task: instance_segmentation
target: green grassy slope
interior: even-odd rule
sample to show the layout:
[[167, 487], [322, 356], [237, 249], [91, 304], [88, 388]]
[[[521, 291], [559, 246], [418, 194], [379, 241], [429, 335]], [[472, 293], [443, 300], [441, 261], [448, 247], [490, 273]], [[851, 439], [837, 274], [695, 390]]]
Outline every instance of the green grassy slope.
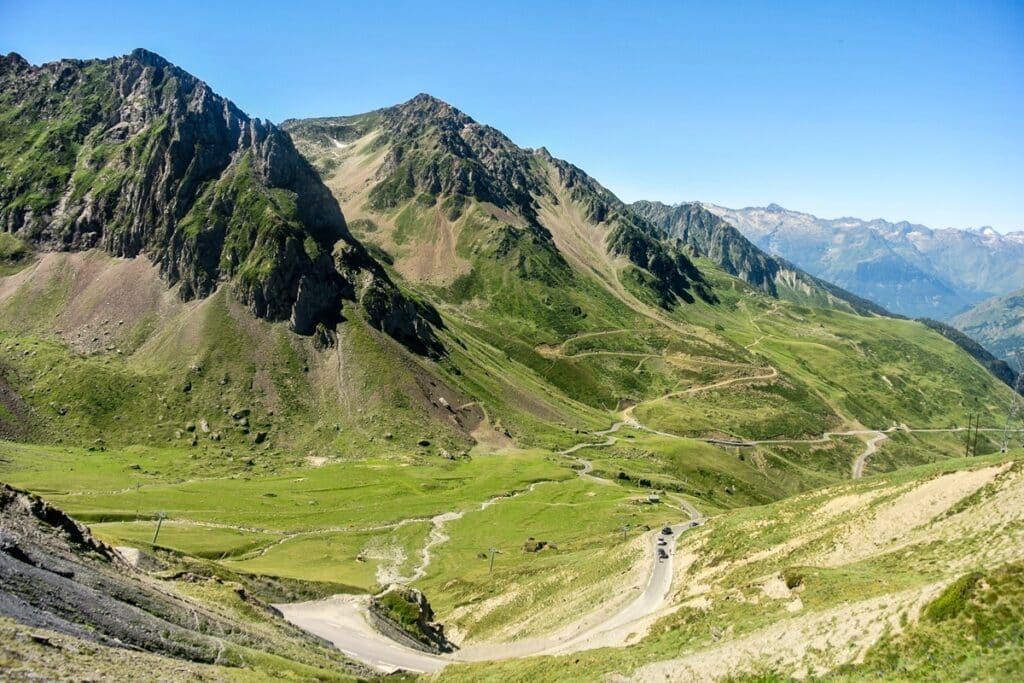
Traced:
[[[602, 603], [638, 572], [642, 529], [685, 518], [675, 495], [721, 517], [699, 539], [705, 552], [692, 566], [706, 570], [774, 547], [797, 533], [788, 523], [812, 518], [808, 500], [824, 503], [842, 487], [865, 444], [861, 434], [822, 438], [826, 431], [956, 427], [972, 413], [1002, 414], [1011, 392], [957, 346], [920, 323], [823, 307], [824, 299], [781, 300], [754, 288], [676, 241], [659, 239], [596, 181], [543, 151], [521, 150], [498, 133], [428, 100], [402, 110], [288, 125], [379, 266], [378, 281], [395, 281], [430, 317], [445, 354], [411, 355], [367, 305], [347, 307], [336, 329], [302, 338], [281, 322], [258, 320], [222, 286], [203, 299], [183, 302], [144, 258], [116, 259], [100, 252], [42, 253], [6, 243], [10, 268], [0, 280], [0, 373], [37, 419], [29, 444], [0, 442], [0, 479], [44, 493], [110, 542], [147, 548], [155, 512], [169, 514], [158, 546], [179, 562], [199, 557], [244, 576], [272, 575], [361, 593], [400, 579], [426, 589], [440, 617], [470, 641], [531, 636], [565, 624], [563, 617]], [[740, 604], [721, 600], [711, 615], [690, 607], [665, 618], [654, 637], [629, 650], [581, 656], [580, 677], [618, 671], [709, 644], [719, 621], [749, 632], [785, 614], [781, 603], [751, 618]], [[938, 552], [930, 548], [905, 572], [893, 557], [863, 565], [816, 566], [804, 598], [809, 610], [829, 610], [842, 595], [883, 596], [949, 577], [929, 567]], [[851, 484], [851, 496], [974, 465], [948, 461], [963, 452], [960, 433], [893, 432], [867, 466], [889, 478]], [[754, 595], [753, 581], [787, 569], [773, 558], [715, 579], [722, 594]], [[559, 450], [590, 443], [580, 452], [611, 485], [580, 477]], [[241, 179], [230, 174], [197, 205], [210, 208]], [[711, 438], [781, 441], [741, 447], [708, 444]], [[527, 665], [542, 678], [567, 662], [542, 660]], [[450, 675], [508, 675], [498, 665]], [[652, 489], [666, 494], [667, 505], [642, 504]], [[567, 605], [566, 611], [526, 609], [535, 604]], [[501, 549], [492, 574], [487, 553]], [[979, 452], [990, 452], [995, 444], [982, 437]], [[555, 544], [532, 553], [526, 543]]]
[[[730, 680], [790, 680], [795, 675], [841, 680], [1005, 680], [1019, 670], [1021, 526], [1022, 451], [930, 465], [816, 491], [764, 507], [749, 507], [715, 516], [702, 530], [688, 534], [676, 557], [679, 564], [673, 610], [658, 620], [643, 639], [627, 647], [598, 649], [565, 656], [457, 666], [445, 670], [441, 680], [500, 680], [507, 677], [580, 681], [618, 675], [637, 681], [730, 676]], [[864, 652], [862, 664], [848, 664]]]
[[[634, 250], [629, 235], [656, 231], [583, 172], [540, 151], [523, 150], [496, 131], [431, 98], [420, 96], [403, 105], [357, 117], [286, 122], [285, 127], [345, 208], [359, 237], [374, 245], [397, 278], [436, 304], [447, 320], [453, 364], [463, 373], [454, 381], [487, 406], [516, 437], [547, 446], [567, 443], [550, 439], [555, 423], [591, 430], [631, 403], [639, 403], [633, 413], [653, 427], [687, 436], [733, 435], [749, 438], [803, 437], [842, 427], [886, 428], [894, 423], [940, 427], [961, 424], [974, 409], [994, 409], [1007, 395], [979, 366], [920, 324], [776, 300], [732, 277], [709, 259], [685, 259], [691, 285], [688, 296], [668, 305], [657, 285], [657, 259], [622, 256]], [[766, 375], [774, 368], [778, 375], [761, 382], [741, 380], [707, 392], [696, 389], [726, 380]], [[557, 390], [532, 399], [544, 385]], [[663, 240], [664, 249], [679, 248]]]

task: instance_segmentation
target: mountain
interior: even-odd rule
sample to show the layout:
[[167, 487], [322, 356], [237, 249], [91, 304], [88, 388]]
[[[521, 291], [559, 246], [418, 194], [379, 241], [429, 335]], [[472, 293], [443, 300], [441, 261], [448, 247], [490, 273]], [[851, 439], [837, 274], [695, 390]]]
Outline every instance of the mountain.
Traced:
[[632, 210], [662, 230], [668, 237], [678, 239], [708, 257], [729, 273], [773, 296], [804, 303], [811, 302], [825, 306], [836, 306], [864, 314], [891, 315], [881, 307], [812, 276], [780, 258], [771, 256], [755, 246], [734, 227], [699, 204], [682, 204], [671, 206], [659, 202], [639, 201], [629, 205]]
[[[199, 80], [152, 53], [140, 49], [124, 57], [31, 66], [15, 54], [3, 58], [0, 160], [8, 171], [1, 178], [0, 322], [5, 354], [0, 370], [5, 408], [0, 427], [21, 438], [128, 445], [141, 441], [232, 455], [255, 444], [272, 464], [355, 446], [377, 453], [408, 446], [452, 454], [480, 444], [556, 447], [579, 428], [595, 429], [627, 406], [689, 436], [810, 434], [834, 426], [958, 416], [960, 398], [932, 390], [926, 403], [900, 401], [901, 391], [918, 392], [925, 368], [942, 363], [983, 403], [999, 393], [971, 359], [920, 326], [892, 320], [876, 309], [757, 250], [712, 216], [693, 207], [678, 214], [685, 226], [631, 209], [581, 169], [540, 149], [522, 149], [499, 131], [428, 95], [366, 114], [284, 122], [281, 127], [250, 118]], [[708, 411], [683, 421], [671, 396], [696, 377], [735, 383], [736, 373], [763, 376], [768, 363], [780, 378], [721, 399], [759, 409], [732, 411], [724, 422]], [[863, 372], [895, 344], [908, 344], [897, 368], [886, 364], [883, 375], [901, 390], [873, 401], [875, 378]], [[792, 363], [795, 330], [837, 347], [832, 356]]]
[[1024, 288], [1005, 295], [982, 302], [953, 318], [951, 324], [977, 340], [995, 355], [1004, 359], [1012, 364], [1016, 364], [1015, 352], [1024, 351]]
[[[571, 164], [552, 158], [545, 150], [521, 150], [499, 131], [477, 123], [463, 113], [429, 95], [421, 94], [403, 105], [357, 117], [285, 121], [283, 127], [294, 135], [308, 153], [314, 144], [327, 151], [342, 149], [358, 136], [374, 135], [375, 151], [380, 151], [373, 187], [353, 188], [341, 195], [347, 203], [355, 192], [366, 189], [364, 205], [350, 208], [353, 217], [366, 210], [380, 214], [397, 208], [412, 207], [395, 220], [407, 225], [423, 213], [434, 213], [444, 233], [473, 207], [484, 205], [492, 211], [486, 220], [506, 224], [488, 231], [502, 257], [517, 249], [533, 252], [553, 270], [565, 270], [569, 265], [558, 251], [557, 240], [541, 214], [545, 202], [558, 205], [558, 191], [582, 207], [584, 221], [602, 223], [608, 231], [603, 255], [624, 256], [634, 266], [634, 277], [657, 298], [659, 305], [669, 309], [679, 301], [693, 302], [694, 295], [706, 298], [710, 296], [698, 272], [684, 253], [654, 237], [649, 225], [637, 219], [618, 199]], [[445, 279], [446, 275], [426, 266], [420, 249], [398, 249], [418, 252], [402, 259], [397, 268], [407, 275], [413, 267], [426, 279]], [[326, 168], [328, 185], [337, 188], [340, 180], [333, 168]], [[404, 245], [407, 238], [400, 226], [395, 246]], [[456, 254], [452, 266], [463, 261]], [[404, 263], [415, 258], [417, 265]]]
[[[251, 120], [194, 78], [149, 52], [119, 58], [34, 66], [8, 55], [0, 98], [0, 479], [9, 486], [0, 497], [0, 659], [42, 678], [173, 678], [178, 667], [208, 678], [342, 679], [372, 676], [346, 663], [353, 656], [383, 674], [424, 658], [440, 678], [478, 680], [507, 665], [469, 661], [486, 652], [504, 658], [557, 649], [573, 659], [520, 658], [508, 666], [538, 667], [537, 680], [562, 678], [577, 660], [584, 679], [631, 672], [695, 644], [702, 648], [801, 618], [810, 635], [838, 619], [854, 594], [859, 609], [911, 629], [925, 603], [971, 568], [1021, 560], [1017, 517], [991, 513], [1016, 509], [1019, 453], [999, 454], [1002, 432], [980, 430], [966, 447], [982, 457], [966, 460], [962, 426], [972, 414], [1003, 415], [1012, 392], [961, 346], [921, 322], [890, 316], [754, 247], [719, 219], [696, 207], [642, 216], [581, 169], [543, 149], [524, 149], [497, 130], [428, 95], [363, 114], [268, 123]], [[881, 636], [865, 625], [837, 651], [806, 647], [793, 664], [824, 675]], [[382, 636], [438, 627], [459, 650], [438, 658]], [[967, 528], [952, 564], [935, 560]], [[684, 598], [679, 581], [692, 566], [700, 579]]]
[[64, 60], [34, 68], [15, 53], [0, 58], [0, 163], [6, 171], [0, 178], [0, 223], [6, 233], [42, 249], [72, 251], [100, 248], [117, 257], [148, 256], [184, 301], [208, 296], [223, 279], [231, 282], [235, 297], [256, 316], [270, 320], [288, 320], [295, 331], [310, 335], [318, 323], [332, 326], [341, 317], [341, 300], [364, 299], [377, 324], [402, 337], [406, 327], [424, 332], [412, 342], [421, 348], [433, 344], [427, 327], [414, 320], [407, 325], [388, 324], [395, 310], [416, 317], [378, 266], [350, 234], [339, 207], [285, 134], [273, 124], [249, 117], [202, 82], [153, 53], [139, 49], [125, 57], [102, 60]]
[[922, 323], [955, 343], [985, 367], [996, 377], [1009, 386], [1016, 388], [1017, 374], [1007, 361], [999, 359], [971, 337], [951, 325], [929, 319], [920, 319]]
[[880, 219], [868, 221], [854, 218], [822, 219], [809, 214], [788, 210], [774, 204], [761, 208], [730, 209], [712, 204], [702, 204], [705, 208], [729, 222], [765, 251], [782, 257], [813, 274], [902, 315], [944, 320], [987, 298], [1009, 292], [1024, 276], [1024, 232], [1000, 234], [989, 228], [977, 230], [934, 229], [906, 222], [891, 223]]
[[[795, 393], [780, 400], [766, 395], [736, 397], [748, 408], [772, 405], [751, 429], [739, 425], [755, 413], [746, 411], [729, 430], [782, 434], [803, 420], [801, 429], [853, 420], [896, 419], [890, 408], [857, 400], [857, 407], [837, 408], [832, 397], [835, 366], [795, 367], [789, 350], [766, 348], [764, 317], [806, 314], [801, 330], [819, 320], [830, 338], [862, 339], [837, 352], [852, 373], [843, 392], [852, 400], [855, 386], [870, 381], [853, 367], [880, 362], [872, 350], [892, 333], [930, 339], [925, 327], [884, 317], [885, 312], [760, 251], [722, 221], [696, 207], [665, 220], [665, 212], [627, 206], [582, 170], [539, 149], [523, 149], [496, 130], [429, 95], [418, 95], [404, 104], [359, 115], [287, 121], [282, 124], [343, 206], [353, 231], [404, 285], [435, 305], [459, 342], [447, 345], [461, 374], [455, 381], [464, 394], [482, 397], [511, 435], [549, 433], [551, 421], [578, 421], [581, 409], [602, 411], [640, 403], [639, 416], [657, 408], [662, 430], [700, 434], [723, 433], [708, 420], [672, 417], [665, 402], [648, 403], [669, 394], [691, 373], [711, 373], [710, 358], [755, 367], [764, 351], [786, 366], [784, 384]], [[513, 364], [498, 371], [491, 365], [496, 354]], [[677, 347], [689, 358], [665, 362]], [[799, 304], [794, 308], [779, 308], [780, 300]], [[553, 387], [538, 394], [527, 386]], [[795, 326], [781, 334], [792, 338]]]

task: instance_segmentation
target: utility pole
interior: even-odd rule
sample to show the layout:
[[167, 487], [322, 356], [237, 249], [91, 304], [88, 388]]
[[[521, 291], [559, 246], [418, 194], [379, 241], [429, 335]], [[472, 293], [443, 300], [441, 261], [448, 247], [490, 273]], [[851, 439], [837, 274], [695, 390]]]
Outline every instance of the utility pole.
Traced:
[[965, 441], [965, 448], [964, 457], [968, 457], [970, 453], [971, 433], [971, 428], [973, 417], [973, 413], [969, 415], [967, 429], [967, 433]]
[[1022, 394], [1024, 394], [1024, 354], [1019, 348], [1015, 353], [1018, 365], [1018, 373], [1014, 388], [1014, 393], [1008, 411], [1004, 428], [1001, 452], [1006, 453], [1009, 448], [1010, 436], [1015, 416], [1020, 416], [1024, 421], [1024, 406], [1022, 406]]
[[630, 525], [629, 524], [625, 524], [621, 529], [623, 536], [623, 541], [627, 540], [626, 539], [626, 534], [629, 529], [630, 529]]
[[980, 414], [979, 414], [975, 423], [975, 429], [974, 438], [972, 446], [972, 455], [976, 457], [978, 454], [977, 448], [978, 442], [979, 432], [980, 418]]
[[157, 524], [156, 529], [154, 535], [151, 545], [155, 550], [157, 541], [161, 528], [163, 520], [166, 518], [166, 514], [162, 511], [156, 514]]
[[493, 571], [494, 559], [496, 553], [500, 553], [501, 551], [494, 547], [490, 547], [490, 554], [489, 575]]

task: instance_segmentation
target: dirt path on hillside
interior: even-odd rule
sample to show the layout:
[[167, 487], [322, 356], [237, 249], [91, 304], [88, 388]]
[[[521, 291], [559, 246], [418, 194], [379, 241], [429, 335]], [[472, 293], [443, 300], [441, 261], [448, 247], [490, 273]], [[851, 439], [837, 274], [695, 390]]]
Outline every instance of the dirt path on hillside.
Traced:
[[[643, 572], [648, 576], [644, 588], [637, 597], [621, 608], [598, 607], [590, 613], [549, 635], [510, 643], [481, 643], [470, 646], [451, 655], [438, 656], [411, 649], [379, 633], [370, 625], [366, 615], [369, 598], [335, 597], [324, 600], [276, 606], [288, 621], [331, 642], [349, 656], [388, 673], [402, 669], [421, 672], [437, 671], [453, 661], [487, 661], [545, 654], [561, 654], [606, 646], [623, 645], [650, 625], [652, 617], [667, 606], [672, 584], [672, 561], [676, 540], [683, 532], [702, 523], [705, 519], [693, 505], [676, 496], [677, 503], [689, 514], [690, 521], [672, 526], [669, 535], [650, 531]], [[443, 528], [450, 522], [462, 518], [466, 511], [451, 511], [430, 518], [433, 526], [421, 553], [421, 560], [410, 577], [402, 577], [402, 581], [411, 582], [424, 576], [431, 560], [430, 550], [450, 540]], [[625, 426], [639, 426], [633, 421], [620, 421], [595, 435], [608, 437], [601, 443], [581, 442], [561, 451], [560, 455], [577, 461], [581, 466], [577, 471], [578, 476], [603, 485], [613, 485], [612, 481], [592, 475], [593, 463], [574, 455], [580, 449], [613, 445], [618, 439], [612, 435]], [[511, 495], [495, 496], [480, 504], [477, 510], [481, 511], [498, 502], [532, 491], [543, 482], [536, 482], [523, 491]], [[658, 557], [662, 548], [667, 556]]]
[[771, 367], [767, 373], [760, 375], [732, 378], [719, 381], [711, 384], [692, 387], [682, 390], [673, 391], [655, 399], [642, 403], [651, 403], [658, 402], [681, 396], [693, 394], [743, 383], [771, 380], [776, 378], [780, 375], [778, 371], [775, 367]]
[[[411, 576], [396, 576], [392, 582], [397, 583], [411, 583], [425, 576], [432, 559], [431, 554], [432, 549], [447, 542], [451, 539], [444, 531], [445, 526], [449, 523], [463, 518], [467, 511], [460, 510], [442, 513], [431, 518], [432, 527], [427, 540], [420, 552], [420, 562], [414, 567]], [[474, 511], [483, 511], [498, 502], [505, 500], [509, 500], [534, 491], [537, 486], [554, 482], [546, 480], [532, 483], [524, 490], [495, 496], [481, 503]]]
[[[752, 447], [758, 445], [787, 444], [802, 444], [825, 443], [836, 437], [872, 437], [867, 440], [865, 450], [859, 454], [852, 463], [851, 474], [853, 479], [862, 478], [868, 460], [878, 449], [880, 443], [888, 438], [890, 434], [898, 432], [907, 433], [955, 433], [967, 431], [967, 427], [937, 428], [913, 428], [905, 426], [894, 426], [879, 430], [868, 429], [824, 432], [820, 437], [812, 437], [804, 439], [770, 439], [762, 440], [705, 438], [700, 440], [715, 445], [729, 447]], [[979, 428], [980, 432], [1003, 432], [1002, 428]]]

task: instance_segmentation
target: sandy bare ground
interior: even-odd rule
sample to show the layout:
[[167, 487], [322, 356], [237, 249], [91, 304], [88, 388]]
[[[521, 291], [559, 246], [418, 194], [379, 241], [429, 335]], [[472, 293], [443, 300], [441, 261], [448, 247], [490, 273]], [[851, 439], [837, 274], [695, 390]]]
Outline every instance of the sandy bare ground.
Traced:
[[[785, 669], [796, 668], [795, 675], [802, 677], [810, 673], [825, 673], [835, 665], [855, 659], [888, 628], [899, 629], [899, 615], [906, 610], [915, 619], [922, 606], [935, 597], [945, 585], [941, 583], [893, 595], [887, 595], [823, 611], [781, 620], [768, 627], [682, 657], [646, 665], [629, 675], [629, 681], [713, 681], [731, 671], [751, 670], [760, 665], [776, 666]], [[828, 653], [827, 657], [810, 665], [804, 664], [806, 654], [813, 651]]]
[[1010, 468], [1008, 464], [974, 470], [968, 470], [947, 474], [928, 481], [905, 492], [889, 504], [867, 515], [836, 540], [831, 551], [816, 559], [815, 565], [833, 567], [852, 563], [874, 555], [883, 550], [888, 552], [909, 542], [911, 532], [930, 524], [934, 519], [947, 511], [955, 504], [993, 481]]
[[[727, 674], [772, 667], [799, 677], [825, 673], [840, 664], [857, 660], [887, 630], [898, 632], [907, 623], [916, 621], [922, 608], [960, 573], [979, 566], [992, 566], [1024, 558], [1024, 469], [1011, 463], [946, 473], [922, 482], [879, 487], [840, 495], [823, 502], [806, 527], [794, 530], [794, 536], [775, 546], [736, 561], [707, 568], [690, 577], [690, 589], [678, 598], [681, 604], [700, 609], [710, 609], [714, 601], [731, 598], [716, 589], [730, 573], [757, 562], [784, 555], [792, 557], [796, 564], [838, 568], [920, 545], [945, 544], [948, 578], [896, 593], [837, 605], [824, 610], [805, 612], [797, 591], [790, 590], [778, 574], [764, 577], [760, 587], [763, 600], [785, 601], [785, 608], [793, 614], [755, 631], [734, 636], [727, 626], [714, 643], [672, 659], [646, 664], [625, 678], [613, 676], [608, 680], [669, 681], [715, 680]], [[828, 550], [817, 550], [822, 533], [829, 533], [835, 523], [843, 524], [843, 532], [825, 546]], [[964, 499], [977, 501], [966, 508], [957, 507]], [[985, 491], [979, 502], [975, 494]]]
[[[56, 332], [77, 351], [89, 353], [120, 348], [131, 336], [137, 325], [148, 315], [171, 316], [190, 306], [178, 300], [174, 291], [160, 278], [157, 266], [143, 256], [132, 258], [115, 258], [96, 250], [81, 252], [50, 252], [41, 254], [33, 264], [11, 276], [0, 279], [0, 307], [10, 300], [28, 300], [45, 297], [51, 290], [65, 293], [66, 302], [46, 325], [46, 332]], [[124, 287], [125, 282], [133, 282], [133, 287]]]

